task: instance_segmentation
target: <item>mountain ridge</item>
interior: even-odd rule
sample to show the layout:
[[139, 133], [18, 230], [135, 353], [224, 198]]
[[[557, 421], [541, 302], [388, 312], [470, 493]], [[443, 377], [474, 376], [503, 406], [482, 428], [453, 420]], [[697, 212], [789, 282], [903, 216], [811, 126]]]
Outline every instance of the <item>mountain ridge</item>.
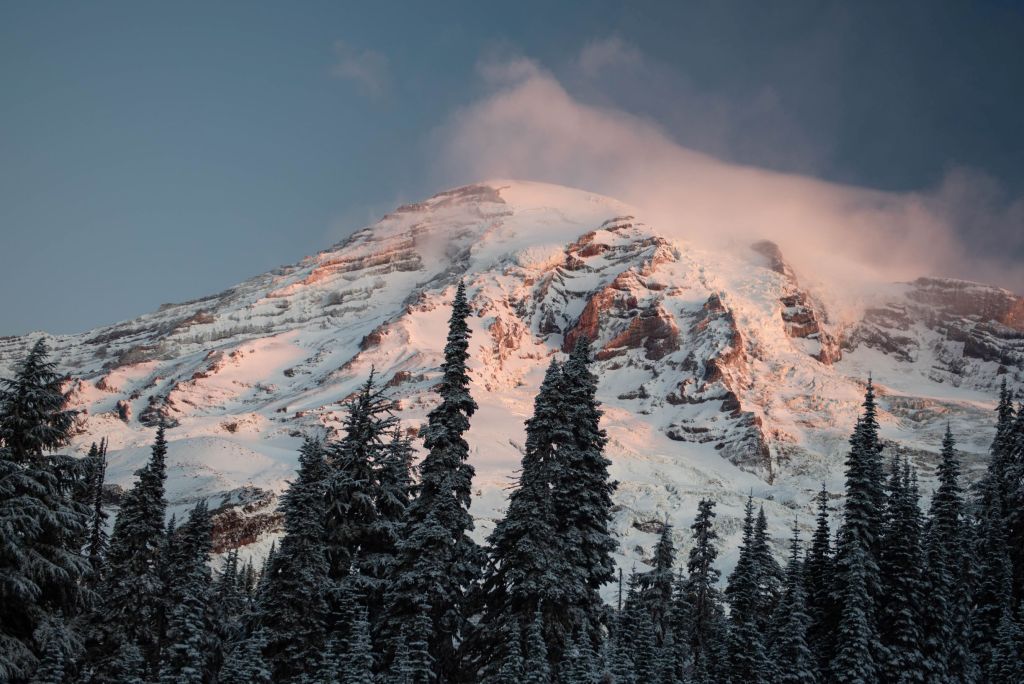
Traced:
[[[1024, 300], [1006, 290], [952, 279], [924, 278], [908, 283], [871, 283], [870, 295], [853, 307], [837, 306], [835, 293], [797, 272], [774, 242], [713, 252], [661, 234], [643, 222], [637, 209], [594, 193], [538, 183], [500, 180], [463, 186], [396, 210], [324, 251], [207, 297], [162, 306], [150, 314], [75, 335], [47, 336], [63, 369], [76, 379], [67, 384], [73, 406], [83, 411], [73, 449], [82, 453], [93, 439], [109, 438], [111, 482], [125, 486], [147, 451], [152, 426], [162, 419], [172, 426], [169, 489], [173, 511], [205, 497], [220, 505], [219, 549], [247, 541], [256, 554], [276, 535], [276, 497], [292, 474], [300, 433], [332, 434], [340, 427], [341, 405], [374, 366], [397, 399], [399, 418], [415, 434], [433, 402], [447, 304], [457, 280], [465, 280], [473, 310], [470, 370], [480, 410], [468, 435], [477, 472], [473, 510], [482, 536], [500, 514], [520, 453], [522, 425], [548, 359], [583, 334], [594, 340], [613, 474], [620, 482], [615, 529], [622, 542], [620, 564], [645, 560], [653, 546], [656, 524], [666, 516], [683, 531], [700, 495], [719, 499], [724, 537], [735, 535], [746, 492], [766, 501], [780, 548], [794, 513], [811, 525], [810, 498], [825, 480], [830, 491], [840, 491], [844, 448], [869, 372], [879, 387], [883, 437], [916, 461], [927, 481], [946, 420], [961, 430], [961, 448], [969, 469], [981, 465], [991, 436], [975, 426], [989, 424], [998, 380], [1020, 389], [1024, 370]], [[0, 340], [0, 371], [4, 372], [38, 334]]]

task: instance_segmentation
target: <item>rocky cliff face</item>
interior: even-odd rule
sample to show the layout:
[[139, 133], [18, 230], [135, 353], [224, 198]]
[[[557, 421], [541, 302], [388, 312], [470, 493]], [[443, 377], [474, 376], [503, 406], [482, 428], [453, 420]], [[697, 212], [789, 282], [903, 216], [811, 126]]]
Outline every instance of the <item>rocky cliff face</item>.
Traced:
[[[275, 498], [292, 476], [302, 433], [333, 434], [339, 429], [343, 402], [374, 366], [398, 401], [399, 417], [413, 435], [433, 405], [450, 298], [457, 280], [465, 280], [474, 310], [471, 369], [479, 410], [469, 436], [477, 473], [474, 507], [482, 536], [504, 508], [508, 479], [518, 465], [524, 422], [548, 361], [585, 335], [594, 345], [614, 476], [620, 481], [616, 524], [625, 564], [646, 557], [657, 536], [646, 523], [668, 517], [685, 531], [700, 495], [718, 499], [723, 533], [733, 535], [748, 490], [766, 502], [781, 541], [795, 510], [810, 525], [809, 499], [823, 481], [840, 490], [844, 451], [869, 371], [880, 388], [883, 436], [913, 455], [927, 479], [945, 421], [951, 419], [969, 463], [979, 463], [987, 447], [990, 402], [1000, 378], [1019, 388], [1024, 380], [1024, 300], [1004, 290], [958, 281], [922, 279], [909, 284], [869, 284], [855, 306], [829, 312], [815, 286], [802, 282], [778, 245], [765, 242], [727, 252], [705, 252], [645, 225], [636, 209], [590, 193], [542, 184], [498, 182], [460, 188], [402, 208], [324, 252], [203, 299], [161, 306], [155, 313], [79, 335], [48, 338], [61, 364], [76, 380], [72, 401], [84, 413], [74, 447], [83, 452], [91, 440], [108, 437], [111, 483], [127, 487], [146, 456], [156, 421], [167, 421], [170, 442], [169, 497], [175, 510], [206, 497], [216, 510], [216, 547], [260, 550], [281, 531]], [[0, 371], [18, 357], [38, 335], [0, 340]]]

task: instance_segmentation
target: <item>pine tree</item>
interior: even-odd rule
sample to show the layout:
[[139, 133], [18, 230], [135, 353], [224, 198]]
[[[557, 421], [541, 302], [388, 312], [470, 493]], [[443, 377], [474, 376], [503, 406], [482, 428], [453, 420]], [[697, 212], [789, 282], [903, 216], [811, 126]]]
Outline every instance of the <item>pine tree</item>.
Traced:
[[174, 539], [170, 577], [171, 581], [167, 589], [168, 608], [167, 647], [164, 652], [160, 672], [160, 684], [199, 684], [211, 678], [211, 659], [214, 641], [210, 616], [211, 577], [207, 563], [211, 548], [211, 517], [204, 500], [193, 508], [186, 523]]
[[720, 574], [714, 564], [717, 557], [716, 541], [718, 536], [713, 526], [714, 512], [714, 502], [703, 498], [698, 505], [698, 513], [691, 528], [695, 544], [690, 551], [687, 566], [686, 601], [690, 624], [690, 631], [687, 638], [695, 665], [695, 671], [699, 674], [702, 669], [705, 673], [717, 671], [725, 656], [727, 631], [720, 595], [716, 587]]
[[487, 541], [490, 559], [480, 592], [483, 611], [473, 637], [478, 669], [493, 670], [501, 662], [488, 662], [500, 657], [500, 647], [492, 641], [501, 633], [500, 626], [512, 621], [528, 625], [543, 600], [543, 630], [546, 640], [556, 645], [548, 653], [553, 659], [560, 654], [572, 631], [581, 621], [575, 608], [585, 595], [584, 587], [567, 582], [570, 561], [564, 556], [567, 546], [560, 538], [552, 494], [552, 483], [559, 456], [558, 449], [567, 443], [569, 436], [562, 405], [562, 373], [557, 362], [551, 361], [535, 402], [533, 416], [526, 421], [526, 440], [518, 486], [510, 495], [507, 513], [495, 526]]
[[771, 675], [765, 639], [766, 633], [761, 627], [761, 601], [760, 590], [762, 570], [755, 548], [755, 525], [752, 494], [746, 504], [742, 539], [739, 556], [734, 570], [730, 575], [725, 593], [730, 604], [728, 644], [729, 656], [728, 678], [736, 682], [750, 682], [754, 684], [767, 684]]
[[581, 588], [584, 594], [578, 607], [582, 612], [579, 626], [588, 630], [592, 639], [599, 640], [605, 608], [599, 593], [599, 588], [615, 579], [615, 566], [611, 555], [618, 545], [610, 530], [613, 506], [612, 495], [617, 485], [609, 476], [610, 461], [602, 453], [608, 440], [604, 430], [600, 428], [601, 411], [596, 397], [597, 378], [591, 370], [592, 355], [589, 341], [581, 336], [562, 369], [564, 418], [571, 431], [568, 442], [561, 451], [552, 485], [552, 496], [559, 525], [560, 552], [571, 564], [563, 580]]
[[7, 449], [9, 460], [24, 465], [41, 460], [45, 453], [52, 452], [67, 444], [77, 411], [67, 409], [67, 399], [61, 390], [61, 378], [56, 372], [56, 364], [48, 359], [49, 352], [43, 339], [39, 339], [24, 359], [16, 365], [14, 379], [0, 379], [0, 443]]
[[94, 617], [94, 643], [91, 655], [96, 661], [96, 681], [108, 681], [113, 675], [113, 670], [134, 659], [134, 648], [143, 660], [145, 672], [155, 671], [158, 664], [164, 596], [164, 582], [162, 577], [166, 502], [164, 488], [168, 448], [163, 425], [158, 428], [149, 461], [138, 473], [138, 479], [122, 500], [111, 537], [106, 563], [107, 567]]
[[996, 641], [993, 648], [988, 673], [988, 681], [992, 684], [1018, 684], [1024, 680], [1024, 632], [1014, 618], [1012, 607], [1008, 605], [1004, 607], [1000, 621]]
[[808, 632], [808, 642], [816, 659], [818, 669], [823, 679], [827, 679], [828, 668], [834, 653], [834, 633], [838, 623], [838, 612], [832, 595], [833, 563], [831, 540], [828, 518], [828, 493], [824, 483], [817, 497], [817, 512], [816, 525], [804, 565], [804, 578], [806, 590], [807, 609], [810, 620]]
[[[634, 650], [636, 633], [628, 612], [624, 609], [617, 613], [614, 631], [609, 645], [610, 653], [608, 660], [608, 670], [615, 684], [635, 684], [637, 680], [636, 675], [636, 666], [634, 660]], [[631, 604], [627, 600], [626, 608]]]
[[54, 662], [48, 655], [58, 649], [64, 662], [77, 658], [81, 639], [72, 627], [86, 600], [80, 580], [89, 570], [81, 551], [87, 512], [73, 497], [81, 489], [79, 464], [72, 457], [50, 454], [67, 443], [76, 412], [68, 410], [55, 364], [48, 359], [45, 343], [39, 339], [25, 359], [15, 365], [13, 379], [0, 379], [0, 679], [27, 678], [42, 658]]
[[538, 608], [527, 630], [526, 645], [524, 660], [524, 684], [550, 684], [552, 680], [551, 671], [548, 659], [547, 648], [543, 633], [543, 619], [540, 611]]
[[484, 553], [469, 535], [474, 526], [469, 510], [474, 469], [468, 462], [468, 445], [463, 436], [477, 405], [470, 395], [467, 367], [469, 330], [466, 320], [470, 313], [464, 286], [460, 282], [453, 304], [439, 390], [441, 403], [430, 412], [424, 433], [424, 446], [427, 452], [420, 466], [420, 480], [416, 487], [416, 497], [409, 507], [396, 561], [394, 578], [386, 593], [387, 614], [385, 632], [391, 636], [400, 633], [401, 624], [415, 614], [422, 602], [433, 625], [430, 635], [430, 650], [437, 676], [445, 681], [458, 680], [460, 667], [457, 646], [465, 634], [467, 618], [466, 593], [480, 576]]
[[272, 684], [271, 672], [264, 658], [262, 651], [266, 644], [266, 634], [264, 630], [258, 630], [252, 634], [236, 640], [230, 643], [226, 651], [223, 665], [218, 674], [218, 684]]
[[1000, 514], [1002, 495], [1001, 491], [995, 491], [983, 502], [979, 513], [980, 519], [973, 524], [971, 533], [974, 538], [972, 566], [972, 579], [971, 648], [978, 667], [984, 672], [988, 672], [993, 650], [997, 642], [1003, 615], [1012, 604], [1012, 565], [1010, 559], [1006, 529], [1006, 518]]
[[947, 425], [937, 472], [939, 485], [931, 501], [925, 538], [926, 566], [924, 590], [928, 600], [924, 605], [922, 624], [927, 682], [951, 682], [962, 681], [973, 675], [967, 638], [969, 633], [969, 614], [968, 577], [963, 566], [967, 556], [964, 536], [963, 495], [959, 482], [960, 468], [951, 431]]
[[373, 684], [373, 656], [370, 637], [369, 619], [365, 607], [361, 606], [357, 610], [355, 619], [351, 625], [348, 636], [339, 655], [336, 681], [340, 684]]
[[512, 621], [505, 626], [504, 633], [505, 648], [500, 668], [494, 680], [495, 684], [518, 684], [524, 678], [524, 660], [520, 644], [521, 636], [518, 622]]
[[650, 617], [655, 632], [657, 645], [661, 645], [667, 632], [670, 631], [670, 613], [673, 599], [674, 567], [676, 554], [672, 534], [672, 526], [665, 521], [654, 554], [654, 566], [650, 571], [640, 576], [640, 593], [639, 600]]
[[878, 675], [879, 644], [876, 606], [881, 596], [878, 559], [884, 498], [880, 460], [881, 450], [873, 385], [869, 379], [863, 405], [864, 411], [858, 421], [850, 442], [851, 447], [846, 463], [846, 493], [843, 522], [839, 530], [835, 562], [835, 588], [833, 595], [837, 602], [839, 619], [836, 634], [837, 650], [831, 662], [831, 675], [839, 682], [857, 682], [864, 678], [869, 681]]
[[378, 543], [378, 475], [377, 471], [385, 450], [384, 439], [397, 422], [391, 411], [392, 403], [376, 385], [375, 374], [372, 369], [370, 376], [350, 402], [344, 424], [345, 435], [339, 442], [328, 444], [325, 448], [328, 471], [326, 533], [331, 580], [339, 582], [354, 572], [353, 579], [359, 583], [361, 591], [379, 592], [383, 571], [378, 565], [380, 559], [373, 557]]
[[103, 509], [103, 495], [106, 467], [106, 441], [102, 440], [98, 446], [94, 443], [87, 458], [88, 466], [88, 504], [90, 511], [87, 545], [85, 552], [90, 564], [91, 570], [89, 581], [94, 586], [101, 580], [109, 538], [106, 528], [107, 514]]
[[265, 590], [261, 595], [259, 625], [267, 631], [267, 644], [265, 651], [274, 681], [288, 681], [303, 674], [311, 674], [310, 665], [317, 662], [322, 646], [327, 607], [328, 565], [325, 548], [324, 515], [325, 511], [324, 486], [326, 471], [321, 444], [308, 439], [300, 450], [298, 474], [282, 498], [285, 534], [266, 571], [267, 578]]
[[882, 646], [879, 667], [885, 681], [925, 682], [924, 657], [920, 627], [923, 583], [922, 568], [924, 557], [921, 540], [922, 525], [916, 476], [907, 460], [902, 463], [894, 457], [891, 466], [880, 559], [880, 575], [884, 597], [879, 614], [879, 630]]
[[794, 520], [789, 562], [786, 570], [785, 587], [775, 612], [770, 656], [774, 666], [775, 676], [774, 681], [780, 684], [814, 684], [819, 681], [817, 660], [809, 645], [807, 637], [810, 626], [810, 617], [806, 611], [802, 569], [799, 562], [800, 547], [799, 528]]

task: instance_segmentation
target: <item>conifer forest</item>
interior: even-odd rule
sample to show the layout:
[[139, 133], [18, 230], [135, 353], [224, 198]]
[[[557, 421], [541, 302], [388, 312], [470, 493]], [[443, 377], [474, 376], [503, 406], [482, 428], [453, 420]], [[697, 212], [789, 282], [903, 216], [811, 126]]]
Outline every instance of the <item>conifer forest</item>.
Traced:
[[[0, 683], [445, 684], [777, 684], [966, 683], [1019, 684], [1024, 681], [1024, 411], [1004, 384], [992, 422], [975, 428], [992, 434], [987, 470], [970, 481], [962, 471], [955, 432], [947, 426], [934, 486], [923, 487], [909, 458], [883, 454], [874, 388], [869, 379], [846, 452], [844, 492], [820, 491], [812, 535], [802, 534], [795, 518], [785, 559], [771, 549], [766, 511], [748, 498], [737, 560], [725, 576], [714, 498], [702, 498], [688, 530], [661, 523], [651, 565], [620, 573], [613, 557], [619, 543], [611, 526], [615, 503], [590, 342], [580, 335], [570, 353], [555, 354], [536, 393], [518, 470], [503, 514], [480, 544], [470, 512], [475, 477], [466, 435], [478, 406], [470, 392], [470, 307], [461, 283], [451, 304], [436, 403], [415, 443], [399, 424], [388, 388], [372, 371], [348, 402], [339, 438], [305, 438], [293, 478], [280, 503], [285, 533], [261, 562], [242, 561], [237, 550], [212, 554], [210, 509], [201, 501], [182, 520], [167, 516], [167, 425], [155, 428], [150, 456], [114, 512], [104, 501], [106, 444], [97, 442], [84, 459], [64, 454], [76, 418], [60, 388], [64, 379], [44, 342], [39, 341], [0, 385]], [[679, 539], [689, 540], [687, 554], [676, 550]]]

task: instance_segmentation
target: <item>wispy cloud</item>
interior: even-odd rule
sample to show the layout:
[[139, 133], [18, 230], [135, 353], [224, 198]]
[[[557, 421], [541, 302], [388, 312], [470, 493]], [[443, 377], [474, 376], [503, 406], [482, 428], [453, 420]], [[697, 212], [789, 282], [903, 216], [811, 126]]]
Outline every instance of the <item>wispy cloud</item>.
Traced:
[[642, 53], [635, 47], [616, 36], [613, 36], [592, 41], [585, 46], [579, 55], [578, 62], [580, 69], [584, 75], [591, 78], [598, 77], [607, 67], [637, 66], [643, 63]]
[[391, 84], [389, 63], [386, 55], [373, 50], [357, 48], [342, 40], [336, 40], [333, 46], [336, 61], [331, 70], [332, 77], [353, 82], [363, 94], [374, 99], [379, 98], [387, 93]]
[[[984, 177], [954, 169], [940, 187], [905, 193], [886, 192], [730, 163], [682, 146], [657, 123], [611, 106], [598, 106], [575, 97], [557, 77], [534, 62], [520, 58], [505, 64], [489, 64], [484, 71], [492, 88], [485, 97], [455, 114], [440, 133], [449, 181], [471, 181], [483, 178], [523, 178], [564, 184], [607, 194], [637, 206], [648, 221], [669, 235], [697, 243], [742, 244], [764, 237], [776, 240], [805, 275], [831, 281], [898, 280], [929, 274], [964, 277], [1024, 291], [1024, 273], [1013, 260], [975, 249], [962, 226], [976, 226], [994, 240], [1016, 240], [1024, 208], [1023, 202], [1000, 196]], [[590, 69], [610, 63], [604, 55], [618, 51], [588, 46]]]

